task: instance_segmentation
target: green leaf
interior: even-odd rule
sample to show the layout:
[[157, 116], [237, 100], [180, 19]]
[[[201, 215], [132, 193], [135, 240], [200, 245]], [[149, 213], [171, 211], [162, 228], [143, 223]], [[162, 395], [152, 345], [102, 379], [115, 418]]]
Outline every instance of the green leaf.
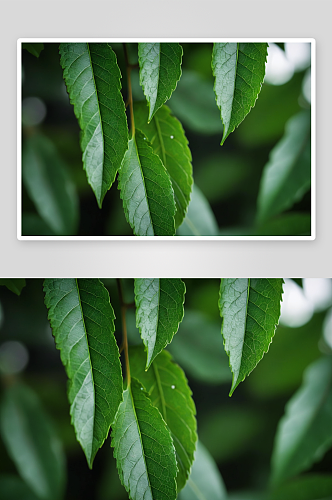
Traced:
[[185, 487], [179, 494], [179, 500], [223, 500], [227, 498], [227, 493], [221, 476], [218, 468], [216, 464], [208, 451], [201, 442], [198, 442], [195, 455], [195, 459], [189, 479]]
[[267, 500], [283, 500], [287, 499], [298, 500], [331, 500], [332, 496], [332, 475], [322, 474], [308, 474], [286, 482], [273, 491]]
[[306, 369], [302, 386], [289, 401], [285, 409], [285, 414], [280, 421], [277, 432], [272, 457], [272, 483], [277, 484], [311, 467], [313, 463], [321, 459], [332, 444], [332, 361], [331, 357], [322, 357]]
[[88, 180], [95, 194], [99, 206], [100, 208], [105, 195], [113, 183], [128, 145], [128, 131], [125, 107], [121, 93], [121, 74], [117, 63], [115, 54], [108, 43], [61, 43], [60, 48], [60, 61], [71, 102], [74, 106], [74, 110], [82, 131], [81, 136], [81, 147], [83, 154], [83, 166], [86, 171]]
[[131, 374], [142, 383], [149, 395], [153, 406], [157, 407], [160, 412], [170, 431], [173, 441], [175, 449], [178, 469], [177, 482], [178, 490], [183, 488], [189, 476], [191, 467], [193, 462], [197, 439], [197, 435], [196, 431], [197, 425], [195, 417], [196, 411], [191, 391], [184, 373], [180, 367], [172, 361], [171, 355], [166, 351], [161, 352], [153, 362], [149, 370], [145, 372], [145, 354], [142, 346], [131, 347], [129, 353]]
[[26, 139], [23, 147], [22, 166], [23, 181], [26, 188], [31, 199], [34, 203], [37, 211], [41, 217], [51, 229], [58, 235], [75, 235], [78, 227], [79, 209], [79, 202], [75, 186], [70, 177], [67, 166], [59, 155], [55, 145], [46, 137], [40, 134], [34, 134]]
[[228, 362], [228, 358], [224, 350], [222, 337], [220, 334], [220, 324], [216, 322], [211, 321], [208, 316], [197, 311], [187, 309], [177, 334], [168, 348], [174, 358], [188, 374], [197, 380], [212, 384], [218, 384], [230, 381], [231, 377]]
[[155, 112], [168, 100], [175, 89], [178, 81], [181, 77], [182, 47], [177, 43], [138, 43], [138, 51], [140, 71], [140, 82], [149, 105], [149, 121], [151, 120]]
[[71, 407], [70, 411], [77, 438], [83, 449], [91, 469], [94, 457], [108, 435], [109, 429], [122, 399], [122, 375], [119, 357], [119, 351], [114, 336], [114, 314], [107, 291], [98, 279], [71, 279], [46, 279], [44, 283], [45, 303], [48, 309], [48, 315], [57, 347], [60, 351], [62, 363], [64, 364], [69, 380], [68, 396]]
[[181, 124], [171, 113], [171, 110], [166, 106], [162, 106], [154, 116], [151, 122], [148, 125], [148, 111], [144, 102], [134, 104], [135, 123], [137, 127], [144, 133], [153, 147], [154, 153], [158, 155], [169, 173], [173, 188], [176, 206], [175, 222], [176, 228], [181, 224], [186, 214], [190, 199], [193, 181], [192, 174], [191, 153], [188, 146], [188, 142]]
[[135, 235], [140, 236], [172, 236], [175, 232], [174, 220], [175, 210], [174, 194], [169, 175], [158, 156], [154, 154], [151, 146], [142, 132], [136, 129], [135, 135], [129, 142], [129, 148], [125, 155], [119, 174], [119, 183], [120, 195], [122, 199], [126, 218], [133, 229]]
[[2, 437], [7, 449], [8, 453], [14, 462], [21, 476], [34, 493], [43, 500], [60, 500], [63, 496], [65, 484], [65, 457], [61, 443], [57, 437], [56, 433], [36, 394], [27, 386], [20, 384], [15, 384], [6, 389], [1, 405], [0, 422]]
[[196, 185], [194, 183], [191, 199], [186, 217], [180, 227], [178, 228], [177, 233], [180, 236], [217, 236], [219, 233], [218, 225], [212, 210], [206, 198]]
[[214, 87], [217, 104], [221, 112], [221, 118], [224, 125], [224, 130], [221, 145], [223, 144], [228, 136], [244, 119], [254, 105], [262, 86], [265, 74], [265, 66], [267, 55], [267, 43], [214, 43], [212, 57], [212, 68], [215, 79], [215, 83]]
[[161, 278], [137, 278], [135, 281], [136, 324], [139, 330], [147, 352], [146, 370], [150, 366], [155, 357], [171, 342], [173, 337], [177, 331], [184, 315], [184, 306], [185, 286], [181, 279]]
[[26, 286], [26, 282], [25, 279], [21, 278], [16, 279], [14, 278], [3, 278], [1, 279], [0, 280], [0, 285], [5, 286], [11, 291], [17, 295], [19, 296], [21, 293], [22, 289]]
[[152, 405], [148, 396], [141, 385], [137, 380], [132, 379], [130, 385], [124, 392], [124, 398], [121, 404], [112, 428], [112, 444], [121, 481], [129, 494], [130, 500], [175, 500], [177, 495], [175, 478], [177, 473], [175, 451], [170, 433], [158, 409]]
[[270, 158], [263, 171], [258, 197], [257, 206], [257, 220], [261, 223], [271, 217], [291, 208], [295, 202], [300, 201], [309, 188], [311, 181], [310, 114], [308, 111], [302, 111], [294, 116], [287, 122], [284, 136], [271, 151]]
[[222, 332], [224, 340], [224, 346], [229, 358], [230, 367], [233, 374], [233, 380], [230, 395], [244, 378], [253, 370], [268, 350], [276, 329], [279, 319], [283, 280], [278, 278], [255, 278], [226, 278], [221, 281], [219, 302], [220, 314], [222, 318]]
[[44, 48], [44, 44], [42, 43], [22, 43], [22, 49], [25, 49], [33, 55], [38, 58], [41, 52]]

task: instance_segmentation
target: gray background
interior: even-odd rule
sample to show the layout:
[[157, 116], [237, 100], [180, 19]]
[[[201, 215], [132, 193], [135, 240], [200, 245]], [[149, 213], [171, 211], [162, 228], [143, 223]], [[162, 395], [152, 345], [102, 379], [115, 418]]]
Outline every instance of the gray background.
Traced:
[[[243, 276], [332, 277], [332, 252], [331, 219], [332, 208], [331, 125], [331, 50], [330, 35], [331, 0], [302, 1], [298, 0], [258, 1], [239, 0], [231, 2], [205, 0], [201, 2], [173, 0], [106, 1], [18, 1], [1, 1], [2, 27], [1, 31], [0, 124], [1, 149], [0, 203], [1, 252], [0, 257], [0, 277], [97, 277], [179, 276], [186, 277], [239, 277]], [[316, 120], [316, 170], [317, 174], [316, 193], [316, 241], [197, 241], [151, 241], [19, 241], [16, 236], [17, 216], [16, 82], [16, 39], [25, 37], [83, 37], [109, 38], [166, 37], [214, 38], [223, 37], [255, 37], [316, 38], [317, 83]]]

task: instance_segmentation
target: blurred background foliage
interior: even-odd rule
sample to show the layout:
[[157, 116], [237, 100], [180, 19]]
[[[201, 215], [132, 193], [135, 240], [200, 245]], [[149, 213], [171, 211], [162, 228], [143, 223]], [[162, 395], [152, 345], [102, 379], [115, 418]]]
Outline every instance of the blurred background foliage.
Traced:
[[[177, 235], [309, 235], [311, 207], [310, 182], [309, 176], [292, 190], [291, 200], [283, 204], [278, 213], [266, 218], [258, 218], [257, 201], [263, 171], [269, 160], [270, 153], [283, 137], [288, 120], [300, 112], [310, 113], [310, 43], [270, 44], [265, 81], [255, 106], [221, 148], [222, 124], [215, 100], [211, 67], [212, 43], [183, 43], [183, 73], [175, 91], [167, 104], [183, 125], [192, 154], [195, 187], [187, 218], [177, 231]], [[66, 90], [59, 61], [58, 44], [46, 43], [38, 58], [27, 50], [22, 49], [22, 117], [23, 139], [22, 235], [76, 235], [87, 236], [132, 235], [131, 228], [126, 221], [116, 181], [105, 197], [103, 208], [99, 209], [82, 167], [78, 124]], [[123, 97], [127, 99], [126, 71], [122, 43], [112, 43], [122, 75]], [[138, 68], [132, 72], [134, 100], [145, 100], [139, 84]], [[129, 44], [131, 63], [137, 62], [137, 43]], [[295, 175], [297, 181], [304, 168], [300, 165]], [[310, 157], [301, 161], [310, 169]], [[54, 171], [59, 178], [55, 179]]]
[[[198, 432], [200, 443], [199, 467], [192, 471], [197, 485], [205, 479], [212, 489], [209, 500], [228, 498], [235, 500], [319, 500], [332, 498], [332, 449], [328, 450], [310, 469], [283, 483], [269, 493], [271, 458], [278, 422], [284, 413], [285, 405], [301, 386], [304, 370], [312, 363], [332, 353], [332, 279], [285, 280], [281, 319], [269, 351], [255, 369], [229, 399], [231, 376], [226, 355], [223, 350], [218, 302], [220, 279], [185, 279], [186, 288], [185, 317], [169, 348], [174, 358], [184, 370], [192, 390], [197, 412]], [[43, 301], [42, 279], [28, 279], [19, 296], [14, 294], [19, 292], [24, 283], [15, 281], [9, 285], [12, 291], [0, 285], [0, 377], [1, 383], [0, 406], [0, 488], [2, 500], [26, 499], [67, 500], [125, 500], [129, 497], [120, 483], [108, 438], [96, 457], [93, 470], [89, 470], [83, 453], [77, 441], [70, 421], [66, 374], [55, 346]], [[120, 305], [115, 278], [102, 281], [109, 291], [116, 318], [116, 336], [120, 346], [121, 342]], [[27, 414], [24, 437], [8, 432], [8, 425], [15, 425], [5, 414], [10, 406], [18, 408], [17, 415]], [[141, 342], [135, 323], [134, 310], [129, 308], [127, 315], [129, 342], [133, 344]], [[14, 457], [8, 435], [23, 449], [27, 447], [40, 462], [33, 468], [30, 455]], [[127, 279], [122, 282], [126, 302], [133, 302], [133, 280]], [[7, 394], [8, 389], [15, 386], [14, 381], [26, 388], [24, 397]], [[40, 434], [48, 441], [52, 434], [51, 457], [37, 438]], [[189, 487], [179, 494], [179, 500], [196, 500]], [[53, 487], [54, 477], [58, 479], [57, 488]], [[47, 465], [54, 464], [50, 475]], [[34, 411], [37, 419], [30, 418]]]

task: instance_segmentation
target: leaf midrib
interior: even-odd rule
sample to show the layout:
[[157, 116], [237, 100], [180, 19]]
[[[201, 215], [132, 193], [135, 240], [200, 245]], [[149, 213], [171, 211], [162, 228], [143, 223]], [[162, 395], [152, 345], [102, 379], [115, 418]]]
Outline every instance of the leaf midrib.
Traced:
[[149, 486], [150, 492], [152, 492], [152, 488], [148, 471], [143, 444], [142, 436], [136, 411], [136, 407], [134, 403], [134, 399], [132, 393], [131, 387], [129, 384], [128, 388], [131, 400], [132, 407], [137, 428], [139, 435], [143, 460], [144, 460], [145, 470]]
[[98, 202], [98, 204], [100, 204], [102, 196], [102, 187], [104, 175], [105, 152], [105, 142], [104, 138], [103, 125], [101, 113], [99, 102], [99, 95], [97, 87], [94, 73], [94, 69], [90, 50], [89, 43], [87, 43], [88, 54], [90, 59], [91, 71], [94, 84], [97, 101], [98, 110], [100, 126], [101, 126], [101, 130], [103, 145], [103, 158], [102, 177], [102, 181], [100, 189], [100, 194]]
[[[94, 438], [95, 424], [95, 384], [93, 371], [90, 353], [90, 346], [88, 338], [88, 334], [86, 329], [85, 318], [83, 311], [82, 302], [79, 286], [77, 277], [75, 280], [76, 285], [79, 304], [81, 312], [83, 326], [86, 339], [86, 341], [88, 348], [88, 354], [91, 374], [93, 387], [93, 429], [92, 438]], [[91, 464], [91, 459], [93, 455], [93, 439], [92, 439], [90, 456], [89, 465]]]
[[132, 138], [135, 147], [135, 151], [139, 166], [141, 174], [142, 181], [144, 189], [145, 197], [147, 203], [149, 214], [150, 223], [152, 228], [153, 233], [153, 237], [155, 234], [152, 217], [150, 207], [150, 205], [148, 201], [149, 200], [146, 189], [145, 178], [143, 171], [139, 154], [135, 134]]

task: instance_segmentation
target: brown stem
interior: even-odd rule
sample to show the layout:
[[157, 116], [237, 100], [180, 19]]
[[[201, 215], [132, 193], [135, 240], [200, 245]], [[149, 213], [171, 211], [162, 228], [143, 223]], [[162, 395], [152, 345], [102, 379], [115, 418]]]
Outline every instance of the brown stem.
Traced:
[[124, 352], [125, 358], [125, 362], [127, 379], [128, 387], [130, 384], [131, 379], [130, 372], [130, 368], [128, 350], [127, 328], [126, 325], [126, 311], [128, 306], [124, 301], [122, 288], [121, 281], [120, 279], [116, 279], [117, 283], [121, 307], [122, 326], [123, 336], [123, 340], [121, 348]]
[[130, 116], [132, 133], [132, 137], [134, 136], [135, 132], [135, 124], [134, 120], [133, 103], [132, 93], [131, 76], [131, 69], [137, 65], [132, 65], [129, 63], [129, 59], [127, 45], [126, 43], [123, 43], [124, 52], [126, 64], [127, 71], [128, 91], [128, 102], [130, 109]]

